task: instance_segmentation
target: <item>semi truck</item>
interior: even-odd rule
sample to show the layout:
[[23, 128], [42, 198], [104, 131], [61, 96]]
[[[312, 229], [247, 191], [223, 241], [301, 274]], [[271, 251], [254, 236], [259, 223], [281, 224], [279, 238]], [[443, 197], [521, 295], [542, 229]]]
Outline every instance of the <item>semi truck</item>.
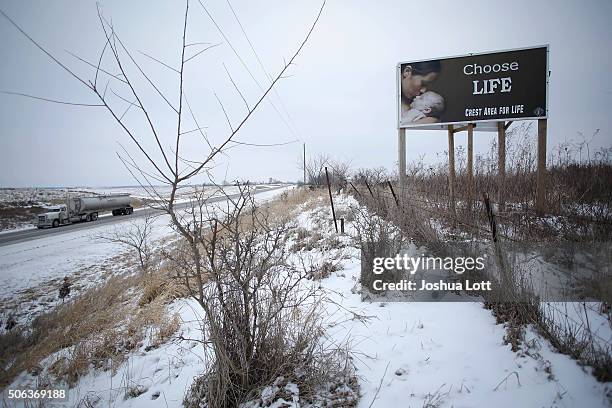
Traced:
[[113, 194], [109, 195], [99, 195], [91, 197], [67, 197], [65, 204], [61, 204], [50, 208], [51, 211], [38, 215], [37, 228], [55, 227], [76, 222], [87, 222], [97, 220], [99, 212], [111, 211], [113, 216], [133, 214], [133, 208], [131, 203], [129, 194]]

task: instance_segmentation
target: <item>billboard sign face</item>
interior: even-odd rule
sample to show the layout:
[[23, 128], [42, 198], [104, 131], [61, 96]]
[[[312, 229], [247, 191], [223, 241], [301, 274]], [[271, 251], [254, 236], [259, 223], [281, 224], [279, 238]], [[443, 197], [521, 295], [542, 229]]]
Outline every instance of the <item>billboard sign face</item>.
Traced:
[[540, 47], [429, 60], [402, 63], [398, 64], [398, 88], [399, 92], [398, 111], [400, 128], [409, 128], [440, 129], [449, 124], [476, 123], [476, 130], [487, 128], [486, 123], [506, 120], [539, 119], [547, 118], [548, 46]]

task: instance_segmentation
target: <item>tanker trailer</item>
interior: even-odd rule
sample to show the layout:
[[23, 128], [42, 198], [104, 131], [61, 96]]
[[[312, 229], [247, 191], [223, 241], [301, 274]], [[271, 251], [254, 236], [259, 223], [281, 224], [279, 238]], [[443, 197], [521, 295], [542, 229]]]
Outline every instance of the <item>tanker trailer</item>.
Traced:
[[132, 214], [134, 208], [131, 206], [129, 194], [112, 194], [110, 195], [101, 195], [90, 197], [68, 197], [65, 204], [50, 208], [50, 212], [38, 216], [38, 228], [49, 227], [56, 227], [60, 225], [86, 221], [93, 221], [97, 220], [99, 212], [111, 211], [114, 216]]

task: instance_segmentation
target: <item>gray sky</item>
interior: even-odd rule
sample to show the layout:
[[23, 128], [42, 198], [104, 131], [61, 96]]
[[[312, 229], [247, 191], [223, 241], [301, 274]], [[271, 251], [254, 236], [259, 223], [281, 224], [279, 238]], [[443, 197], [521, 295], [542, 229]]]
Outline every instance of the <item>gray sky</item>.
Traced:
[[[329, 0], [313, 36], [282, 83], [271, 97], [276, 110], [266, 101], [238, 135], [237, 140], [252, 143], [279, 143], [296, 140], [300, 142], [278, 147], [239, 147], [219, 159], [214, 173], [219, 179], [268, 179], [296, 180], [302, 176], [298, 166], [303, 141], [309, 154], [326, 153], [337, 159], [351, 162], [353, 168], [383, 166], [393, 170], [397, 159], [395, 66], [399, 62], [546, 44], [550, 44], [549, 149], [567, 139], [578, 139], [578, 130], [589, 137], [597, 128], [602, 130], [591, 142], [591, 149], [612, 144], [612, 56], [609, 49], [612, 44], [612, 1], [597, 1], [431, 1], [427, 2], [348, 0]], [[58, 105], [7, 95], [0, 95], [0, 186], [131, 185], [134, 181], [116, 156], [120, 142], [134, 153], [133, 145], [105, 109]], [[186, 68], [186, 96], [213, 143], [221, 142], [229, 129], [214, 93], [218, 94], [234, 123], [245, 114], [245, 106], [225, 74], [224, 63], [252, 106], [260, 90], [197, 2], [191, 1], [188, 42], [223, 43], [192, 60]], [[104, 44], [94, 1], [70, 0], [0, 1], [0, 7], [30, 34], [80, 74], [93, 78], [93, 69], [70, 56], [66, 49], [89, 61], [96, 61]], [[138, 53], [142, 51], [178, 68], [184, 2], [167, 2], [102, 0], [104, 16], [112, 20], [119, 35], [151, 77], [174, 103], [178, 96], [176, 74]], [[28, 93], [48, 98], [95, 104], [96, 98], [31, 44], [5, 20], [0, 17], [0, 90]], [[268, 73], [275, 75], [301, 42], [321, 4], [315, 1], [231, 1]], [[261, 85], [269, 83], [234, 18], [226, 0], [202, 0]], [[447, 147], [445, 131], [408, 131], [408, 160], [424, 155], [429, 162]], [[173, 144], [177, 117], [143, 81], [137, 81], [166, 145]], [[186, 136], [184, 151], [187, 157], [194, 160], [209, 152], [196, 132]], [[125, 117], [148, 147], [155, 148], [138, 112], [132, 109]], [[485, 150], [495, 135], [491, 133], [475, 133], [476, 151]], [[457, 145], [465, 144], [465, 133], [457, 137]], [[187, 113], [187, 129], [196, 128]], [[121, 87], [111, 84], [112, 89], [121, 92]]]

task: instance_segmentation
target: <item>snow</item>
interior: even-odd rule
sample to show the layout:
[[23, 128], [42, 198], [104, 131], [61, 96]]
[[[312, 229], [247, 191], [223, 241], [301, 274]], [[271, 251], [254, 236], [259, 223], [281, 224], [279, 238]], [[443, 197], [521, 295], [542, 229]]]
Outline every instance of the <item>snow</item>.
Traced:
[[[129, 258], [128, 249], [120, 243], [105, 242], [99, 236], [111, 233], [117, 228], [128, 228], [131, 221], [127, 220], [118, 223], [108, 224], [42, 237], [38, 239], [0, 247], [0, 310], [3, 322], [8, 312], [13, 313], [17, 322], [27, 322], [38, 314], [55, 306], [58, 301], [57, 292], [63, 278], [68, 277], [72, 284], [72, 296], [97, 284], [115, 274], [125, 273]], [[176, 234], [169, 226], [169, 216], [162, 215], [155, 218], [152, 227], [151, 241], [153, 247], [159, 246]], [[267, 200], [293, 187], [287, 187], [268, 191], [262, 191], [254, 196], [257, 202]]]
[[[40, 312], [54, 306], [58, 302], [57, 291], [63, 278], [67, 276], [73, 285], [73, 295], [94, 286], [114, 274], [123, 273], [124, 262], [120, 262], [120, 258], [128, 253], [127, 249], [119, 243], [105, 242], [97, 237], [111, 231], [128, 225], [129, 221], [124, 221], [117, 224], [105, 225], [42, 237], [38, 239], [0, 247], [0, 298], [3, 315], [10, 310], [15, 314], [17, 320], [28, 320]], [[164, 217], [158, 217], [154, 223], [152, 236], [153, 242], [171, 233]]]
[[[527, 331], [526, 342], [537, 349], [538, 358], [512, 351], [503, 341], [505, 330], [479, 302], [425, 303], [418, 302], [372, 303], [363, 302], [355, 287], [360, 274], [359, 254], [355, 248], [345, 248], [353, 256], [343, 262], [344, 268], [321, 282], [331, 299], [343, 308], [328, 306], [331, 328], [328, 333], [338, 342], [350, 338], [362, 394], [359, 407], [368, 407], [375, 398], [373, 407], [423, 407], [425, 402], [440, 402], [440, 407], [527, 407], [544, 406], [573, 407], [592, 407], [607, 406], [606, 392], [610, 392], [609, 384], [599, 384], [589, 372], [567, 356], [555, 352], [549, 343], [531, 330]], [[337, 211], [356, 202], [349, 198], [335, 201]], [[351, 318], [347, 310], [370, 318], [365, 322]], [[313, 220], [300, 218], [300, 225], [306, 228], [314, 226]], [[608, 324], [606, 334], [612, 333]]]
[[[357, 263], [342, 271], [346, 276], [333, 276], [322, 284], [338, 296], [335, 300], [349, 310], [359, 314], [374, 317], [365, 324], [343, 323], [333, 328], [333, 335], [339, 342], [349, 334], [354, 340], [353, 354], [360, 357], [355, 359], [359, 375], [363, 375], [361, 406], [367, 407], [375, 395], [382, 377], [382, 387], [374, 406], [421, 406], [427, 395], [439, 391], [454, 407], [482, 407], [551, 406], [557, 403], [561, 406], [603, 406], [604, 387], [568, 357], [551, 351], [546, 341], [541, 340], [543, 358], [550, 361], [556, 379], [551, 381], [539, 362], [528, 356], [522, 357], [511, 351], [510, 346], [502, 344], [505, 331], [502, 325], [496, 325], [494, 317], [477, 302], [454, 303], [421, 303], [417, 302], [385, 303], [361, 303], [359, 295], [351, 292], [360, 271]], [[495, 387], [513, 372], [517, 372], [521, 387], [513, 376], [495, 391]]]
[[30, 223], [31, 224], [16, 224], [13, 228], [2, 230], [0, 230], [0, 234], [10, 233], [20, 231], [35, 229], [37, 227], [36, 226]]
[[[183, 341], [175, 340], [145, 352], [146, 344], [128, 358], [116, 371], [92, 371], [81, 378], [76, 386], [68, 391], [68, 402], [55, 403], [47, 406], [76, 406], [85, 399], [96, 406], [112, 406], [116, 407], [145, 408], [156, 406], [180, 407], [184, 396], [193, 379], [199, 375], [203, 367], [204, 349], [198, 341], [200, 334], [197, 323], [201, 318], [197, 311], [199, 307], [193, 300], [177, 300], [170, 306], [170, 313], [178, 314], [181, 324], [178, 332], [185, 338], [191, 338], [197, 340]], [[8, 388], [36, 388], [36, 377], [24, 372]], [[143, 392], [137, 397], [133, 398], [125, 397], [131, 390], [136, 388]], [[45, 359], [47, 363], [54, 361], [59, 352]]]
[[[68, 194], [76, 196], [86, 196], [120, 194], [129, 194], [134, 199], [153, 202], [147, 191], [141, 186], [126, 186], [124, 187], [78, 187], [44, 188], [31, 187], [27, 188], [0, 188], [0, 209], [7, 209], [16, 208], [25, 209], [30, 208], [34, 205], [44, 208], [52, 207], [65, 200]], [[195, 191], [202, 193], [210, 198], [220, 197], [225, 194], [234, 194], [238, 192], [238, 188], [234, 186], [222, 186], [223, 192], [216, 186], [198, 186], [187, 185], [179, 187], [175, 197], [175, 205], [189, 202]], [[0, 232], [13, 232], [18, 230], [35, 228], [36, 214], [18, 216], [5, 216], [5, 225], [0, 226], [6, 230]], [[171, 190], [170, 186], [155, 186], [155, 191], [164, 199], [169, 198]], [[283, 186], [282, 184], [256, 185], [257, 191]], [[99, 216], [110, 216], [109, 212]]]
[[[586, 368], [581, 367], [572, 359], [555, 351], [550, 344], [531, 329], [527, 330], [525, 343], [530, 346], [523, 352], [515, 353], [503, 341], [505, 330], [479, 302], [428, 303], [412, 302], [363, 302], [357, 289], [360, 270], [358, 250], [351, 246], [350, 225], [346, 235], [339, 237], [341, 245], [336, 248], [303, 250], [298, 254], [312, 262], [341, 259], [340, 269], [320, 282], [330, 301], [326, 305], [327, 335], [331, 341], [340, 344], [349, 341], [362, 395], [358, 408], [377, 407], [598, 407], [609, 406], [610, 384], [598, 383]], [[174, 340], [156, 349], [134, 353], [115, 373], [94, 371], [81, 379], [76, 387], [70, 390], [69, 407], [86, 398], [97, 406], [127, 407], [179, 407], [191, 383], [203, 370], [204, 349], [196, 340], [200, 339], [198, 305], [190, 300], [175, 300], [170, 311], [178, 313], [182, 322], [179, 331], [186, 340]], [[0, 275], [3, 283], [2, 296], [8, 296], [16, 290], [22, 290], [52, 278], [75, 273], [86, 265], [104, 263], [120, 250], [105, 244], [82, 244], [93, 231], [79, 232], [0, 248]], [[326, 239], [337, 238], [329, 219], [330, 209], [325, 200], [321, 198], [314, 209], [304, 209], [296, 219], [299, 227], [320, 233]], [[296, 398], [300, 390], [294, 383], [286, 383], [284, 395], [292, 395], [292, 402], [273, 398], [281, 388], [273, 383], [262, 392], [262, 397], [269, 396], [270, 407], [299, 407]], [[24, 372], [10, 387], [35, 385], [35, 378]], [[338, 212], [356, 204], [352, 198], [338, 196], [335, 203]], [[610, 335], [610, 328], [601, 320], [591, 320], [603, 336]], [[134, 398], [125, 398], [126, 390], [137, 386], [142, 394]], [[276, 190], [256, 195], [258, 200], [268, 199], [284, 190]], [[160, 219], [158, 231], [160, 237], [167, 232]], [[61, 252], [53, 249], [59, 245], [72, 250]], [[33, 277], [30, 283], [23, 278], [24, 274]], [[259, 407], [253, 403], [243, 407]]]

